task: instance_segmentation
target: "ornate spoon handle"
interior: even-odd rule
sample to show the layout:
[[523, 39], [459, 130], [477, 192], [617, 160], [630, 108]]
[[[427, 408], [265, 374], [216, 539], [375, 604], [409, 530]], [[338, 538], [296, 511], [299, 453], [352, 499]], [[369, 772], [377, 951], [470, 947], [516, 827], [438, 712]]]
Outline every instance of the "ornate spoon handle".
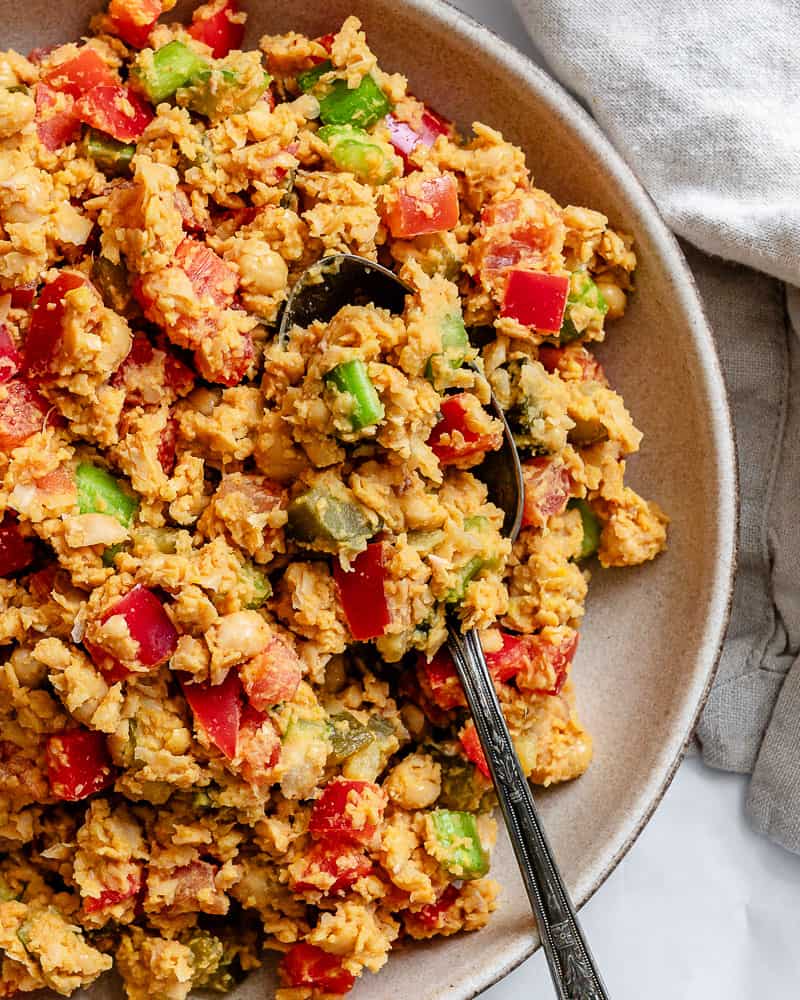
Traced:
[[454, 621], [449, 624], [449, 644], [494, 782], [498, 798], [538, 928], [558, 997], [562, 1000], [608, 1000], [608, 996], [585, 939], [540, 821], [529, 785], [519, 763], [488, 669], [477, 632], [461, 633]]

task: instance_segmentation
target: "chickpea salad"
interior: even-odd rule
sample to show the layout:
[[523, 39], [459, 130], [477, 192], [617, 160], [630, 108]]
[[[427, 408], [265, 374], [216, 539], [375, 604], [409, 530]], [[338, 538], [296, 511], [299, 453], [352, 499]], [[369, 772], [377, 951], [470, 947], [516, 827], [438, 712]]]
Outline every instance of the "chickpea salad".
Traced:
[[[277, 952], [280, 1000], [307, 1000], [345, 995], [364, 972], [377, 973], [399, 943], [481, 929], [498, 903], [489, 860], [496, 833], [491, 780], [445, 640], [448, 614], [478, 630], [520, 759], [531, 780], [544, 786], [578, 777], [589, 766], [593, 746], [577, 712], [572, 670], [591, 568], [641, 565], [665, 549], [667, 516], [624, 482], [625, 463], [642, 438], [591, 348], [626, 307], [636, 261], [631, 239], [595, 209], [560, 204], [534, 184], [524, 153], [488, 125], [474, 123], [468, 136], [412, 94], [403, 75], [382, 70], [354, 16], [324, 38], [270, 34], [243, 50], [246, 17], [233, 0], [210, 0], [187, 23], [169, 23], [170, 0], [112, 0], [82, 40], [0, 57], [0, 998], [46, 988], [68, 997], [115, 966], [129, 1000], [183, 1000], [196, 988], [226, 993]], [[313, 262], [338, 251], [359, 254], [393, 269], [411, 287], [401, 315], [361, 303], [276, 338], [282, 308], [296, 280]], [[524, 527], [513, 546], [475, 468], [502, 443], [502, 425], [487, 406], [492, 390], [504, 409], [522, 455], [525, 485]]]

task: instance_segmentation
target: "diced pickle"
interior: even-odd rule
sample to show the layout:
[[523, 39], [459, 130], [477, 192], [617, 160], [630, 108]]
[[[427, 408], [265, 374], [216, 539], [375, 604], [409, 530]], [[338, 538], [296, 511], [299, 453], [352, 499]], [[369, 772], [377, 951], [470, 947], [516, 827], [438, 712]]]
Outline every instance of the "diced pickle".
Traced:
[[88, 158], [92, 159], [98, 168], [105, 173], [116, 176], [129, 173], [132, 159], [136, 151], [136, 145], [122, 143], [95, 129], [89, 129], [83, 139], [83, 152]]
[[331, 751], [328, 759], [335, 764], [339, 764], [370, 743], [374, 742], [375, 736], [367, 727], [346, 710], [330, 716], [331, 727], [330, 731]]
[[486, 810], [490, 804], [493, 792], [493, 785], [471, 762], [466, 760], [460, 755], [449, 755], [442, 753], [435, 753], [435, 759], [441, 764], [441, 791], [438, 802], [443, 807], [447, 809], [473, 812]]
[[245, 562], [241, 570], [241, 577], [250, 592], [250, 596], [245, 605], [246, 609], [257, 610], [272, 596], [272, 586], [269, 579], [265, 573], [250, 562]]
[[293, 501], [288, 508], [288, 530], [292, 537], [301, 542], [312, 546], [317, 545], [321, 547], [355, 546], [369, 538], [375, 531], [361, 507], [350, 501], [333, 496], [330, 491], [321, 487], [314, 487]]
[[574, 425], [568, 432], [568, 439], [570, 443], [579, 447], [584, 447], [609, 439], [608, 430], [599, 418], [586, 419], [573, 416], [572, 418]]
[[128, 273], [124, 264], [116, 264], [102, 256], [94, 259], [91, 274], [92, 281], [99, 292], [106, 306], [120, 313], [125, 311], [130, 301], [131, 295], [128, 280]]

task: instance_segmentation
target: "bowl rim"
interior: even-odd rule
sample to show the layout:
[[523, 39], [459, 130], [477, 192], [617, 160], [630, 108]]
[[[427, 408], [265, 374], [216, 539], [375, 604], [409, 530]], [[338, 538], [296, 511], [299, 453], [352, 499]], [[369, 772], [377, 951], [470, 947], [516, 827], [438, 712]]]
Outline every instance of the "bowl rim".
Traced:
[[[716, 626], [707, 627], [697, 658], [706, 662], [705, 679], [675, 754], [625, 840], [590, 886], [573, 901], [580, 910], [605, 882], [633, 846], [664, 797], [693, 741], [694, 732], [715, 680], [731, 612], [738, 551], [740, 502], [737, 452], [727, 389], [712, 332], [697, 284], [675, 234], [667, 226], [654, 201], [631, 168], [585, 108], [555, 78], [492, 29], [447, 0], [404, 0], [420, 17], [436, 20], [440, 29], [449, 30], [467, 43], [476, 45], [527, 85], [545, 106], [565, 123], [601, 162], [648, 225], [648, 234], [657, 247], [658, 257], [674, 280], [674, 291], [681, 310], [691, 324], [695, 339], [703, 346], [706, 365], [700, 372], [707, 397], [718, 404], [709, 413], [712, 433], [717, 449], [714, 457], [719, 489], [719, 512], [717, 536], [717, 572], [711, 585], [709, 605], [717, 605]], [[542, 946], [536, 938], [524, 950], [488, 970], [478, 983], [450, 984], [447, 995], [453, 1000], [472, 1000], [515, 970]]]

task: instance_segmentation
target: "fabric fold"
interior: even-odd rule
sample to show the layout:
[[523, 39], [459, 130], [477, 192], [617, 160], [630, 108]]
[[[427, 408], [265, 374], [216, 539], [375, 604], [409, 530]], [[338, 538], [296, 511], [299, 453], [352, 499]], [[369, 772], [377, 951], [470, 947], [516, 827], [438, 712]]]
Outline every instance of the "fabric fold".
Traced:
[[800, 64], [795, 51], [800, 32], [800, 5], [767, 0], [756, 11], [742, 0], [689, 5], [648, 0], [599, 0], [590, 7], [578, 0], [514, 0], [521, 16], [552, 74], [587, 107], [652, 196], [669, 226], [681, 237], [712, 327], [730, 398], [738, 453], [741, 500], [739, 562], [731, 616], [717, 678], [696, 732], [706, 763], [721, 769], [753, 773], [747, 808], [755, 828], [792, 850], [800, 852], [800, 532], [797, 527], [800, 482], [800, 290], [800, 230]]

